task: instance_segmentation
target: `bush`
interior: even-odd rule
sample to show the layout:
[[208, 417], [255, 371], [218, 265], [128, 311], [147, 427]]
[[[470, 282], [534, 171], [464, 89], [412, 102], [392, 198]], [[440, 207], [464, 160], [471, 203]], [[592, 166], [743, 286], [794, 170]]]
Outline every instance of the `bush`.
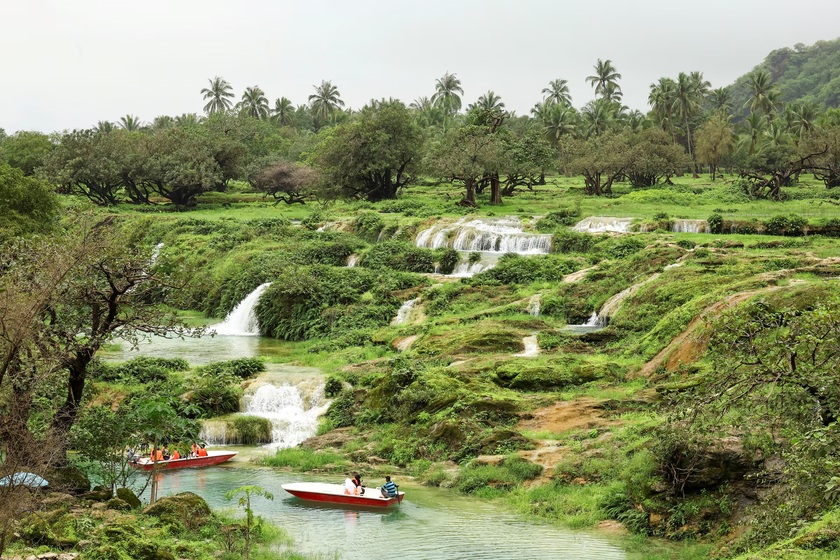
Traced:
[[406, 272], [427, 273], [434, 273], [435, 252], [428, 249], [419, 248], [409, 242], [390, 240], [375, 245], [367, 254], [363, 263], [364, 267], [377, 269], [384, 268]]
[[799, 236], [803, 235], [808, 221], [804, 218], [795, 214], [791, 214], [787, 216], [780, 215], [770, 218], [764, 222], [765, 233], [772, 235]]
[[199, 371], [206, 376], [215, 377], [223, 376], [229, 374], [242, 379], [246, 379], [257, 375], [265, 370], [265, 363], [259, 358], [243, 358], [231, 360], [223, 362], [215, 362], [202, 367]]
[[573, 208], [564, 207], [550, 213], [536, 222], [536, 229], [541, 232], [550, 232], [554, 231], [560, 226], [573, 226], [579, 221], [581, 214], [580, 206]]
[[[442, 274], [451, 274], [460, 261], [460, 253], [454, 249], [450, 248], [443, 248], [437, 250], [439, 269], [438, 267], [438, 272]], [[473, 253], [469, 256], [472, 257]]]
[[235, 433], [235, 443], [245, 445], [256, 445], [268, 443], [272, 442], [272, 425], [270, 420], [261, 417], [244, 415], [235, 415], [230, 423]]
[[189, 363], [183, 359], [172, 359], [152, 357], [139, 357], [117, 365], [112, 365], [96, 362], [91, 371], [93, 378], [105, 381], [112, 381], [121, 380], [129, 382], [148, 383], [167, 380], [172, 371], [185, 371], [189, 369]]
[[216, 376], [212, 378], [208, 377], [201, 379], [189, 399], [190, 403], [199, 406], [202, 411], [201, 417], [205, 418], [230, 414], [239, 411], [239, 403], [242, 396], [242, 390], [234, 378], [228, 374]]
[[384, 222], [379, 214], [372, 212], [362, 212], [357, 217], [354, 223], [354, 231], [356, 235], [368, 241], [375, 242], [384, 226]]
[[589, 253], [600, 239], [591, 234], [566, 229], [561, 230], [554, 234], [551, 246], [551, 251], [555, 253]]
[[560, 282], [566, 274], [573, 272], [579, 268], [578, 261], [571, 259], [565, 259], [554, 255], [536, 256], [527, 257], [512, 253], [507, 253], [499, 259], [497, 266], [473, 277], [470, 281], [473, 285], [483, 284], [489, 281], [497, 281], [503, 284], [517, 284], [528, 283], [537, 281]]
[[332, 398], [338, 395], [341, 391], [343, 387], [341, 380], [333, 376], [329, 376], [325, 383], [325, 387], [324, 391], [327, 398]]
[[722, 231], [724, 220], [722, 215], [718, 213], [711, 214], [707, 220], [711, 233], [716, 234], [720, 234]]

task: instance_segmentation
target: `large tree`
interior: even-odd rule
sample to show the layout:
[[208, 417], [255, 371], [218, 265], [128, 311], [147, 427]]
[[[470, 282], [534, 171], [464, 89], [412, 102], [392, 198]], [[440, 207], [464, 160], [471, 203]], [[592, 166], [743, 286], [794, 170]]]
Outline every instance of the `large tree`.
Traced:
[[687, 150], [693, 164], [693, 177], [698, 178], [690, 126], [690, 120], [700, 111], [702, 102], [709, 88], [709, 83], [703, 79], [702, 73], [695, 72], [690, 75], [680, 72], [675, 83], [673, 103], [673, 112], [682, 117]]
[[209, 115], [214, 113], [227, 111], [231, 108], [234, 95], [232, 86], [227, 81], [220, 77], [216, 76], [215, 78], [207, 80], [211, 83], [208, 88], [203, 88], [201, 92], [207, 103], [204, 107], [204, 111]]
[[729, 117], [717, 111], [696, 132], [697, 147], [696, 151], [699, 161], [709, 164], [710, 170], [710, 180], [714, 182], [719, 164], [733, 152], [735, 146], [733, 129], [729, 121]]
[[10, 165], [20, 169], [27, 175], [32, 176], [54, 149], [55, 145], [49, 136], [40, 132], [20, 131], [15, 134], [4, 139], [0, 145], [0, 162], [4, 161]]
[[446, 121], [458, 112], [461, 108], [462, 104], [460, 95], [464, 93], [461, 83], [456, 74], [451, 74], [446, 72], [442, 77], [436, 80], [435, 91], [431, 99], [434, 105], [442, 109], [444, 113], [444, 127], [446, 127]]
[[543, 89], [542, 92], [544, 100], [552, 104], [568, 106], [571, 106], [572, 100], [567, 80], [561, 79], [556, 79], [549, 82], [549, 86]]
[[338, 126], [329, 132], [315, 149], [312, 159], [323, 175], [325, 181], [340, 188], [345, 196], [373, 201], [396, 198], [399, 191], [414, 180], [416, 171], [422, 152], [423, 136], [410, 111], [400, 101], [387, 101], [363, 109], [356, 120]]
[[744, 105], [749, 107], [751, 112], [758, 112], [764, 114], [769, 124], [772, 121], [776, 110], [781, 106], [780, 91], [773, 81], [772, 76], [768, 70], [764, 68], [759, 68], [748, 75], [748, 80], [750, 92], [750, 96]]
[[319, 174], [314, 168], [294, 162], [275, 158], [256, 166], [249, 174], [248, 180], [254, 189], [274, 198], [276, 204], [282, 201], [288, 205], [298, 203], [303, 204], [308, 200], [315, 197], [319, 194], [318, 187], [320, 180]]
[[238, 105], [240, 112], [261, 120], [269, 117], [269, 102], [262, 89], [258, 86], [255, 86], [246, 88]]
[[271, 112], [272, 113], [271, 120], [281, 126], [289, 126], [294, 125], [295, 109], [291, 101], [285, 97], [276, 99], [274, 107]]
[[623, 77], [618, 73], [611, 60], [605, 60], [597, 59], [596, 65], [594, 66], [595, 74], [587, 77], [586, 80], [595, 90], [596, 95], [612, 98], [621, 92], [617, 81]]

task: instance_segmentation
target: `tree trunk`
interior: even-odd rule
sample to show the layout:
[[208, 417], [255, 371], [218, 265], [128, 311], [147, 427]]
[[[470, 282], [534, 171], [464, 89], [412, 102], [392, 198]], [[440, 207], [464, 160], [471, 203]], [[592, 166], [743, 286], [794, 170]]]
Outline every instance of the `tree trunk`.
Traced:
[[500, 181], [498, 173], [493, 173], [490, 178], [491, 188], [491, 204], [498, 205], [502, 204], [501, 187]]
[[699, 178], [699, 175], [697, 171], [697, 163], [692, 149], [691, 134], [689, 124], [688, 116], [686, 113], [684, 120], [686, 131], [686, 138], [689, 155], [692, 161], [693, 178]]
[[471, 178], [467, 178], [465, 181], [465, 195], [460, 204], [465, 206], [476, 207], [475, 196], [475, 179]]

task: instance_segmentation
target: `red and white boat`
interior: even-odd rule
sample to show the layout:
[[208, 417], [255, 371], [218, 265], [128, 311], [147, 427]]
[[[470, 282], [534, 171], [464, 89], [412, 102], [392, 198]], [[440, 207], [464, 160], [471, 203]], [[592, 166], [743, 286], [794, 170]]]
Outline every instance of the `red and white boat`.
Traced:
[[364, 495], [349, 494], [345, 493], [345, 486], [341, 484], [335, 484], [312, 482], [300, 482], [283, 484], [282, 488], [287, 492], [298, 498], [309, 501], [367, 507], [385, 508], [399, 504], [404, 498], [405, 492], [398, 491], [396, 496], [386, 498], [382, 497], [380, 488], [366, 488]]
[[203, 467], [216, 465], [227, 461], [234, 457], [239, 452], [213, 451], [208, 451], [207, 456], [189, 457], [172, 460], [154, 462], [148, 457], [142, 457], [131, 464], [136, 468], [146, 471], [150, 471], [154, 469], [170, 469]]

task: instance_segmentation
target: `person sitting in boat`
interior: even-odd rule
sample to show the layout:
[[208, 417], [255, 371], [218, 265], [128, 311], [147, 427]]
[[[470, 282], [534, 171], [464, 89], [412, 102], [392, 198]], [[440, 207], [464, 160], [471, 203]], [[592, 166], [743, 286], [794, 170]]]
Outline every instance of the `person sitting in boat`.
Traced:
[[151, 458], [153, 462], [165, 461], [163, 451], [162, 449], [157, 449], [154, 447], [152, 447], [151, 454]]
[[382, 485], [381, 489], [381, 493], [383, 498], [392, 498], [397, 496], [397, 491], [398, 485], [391, 481], [391, 476], [385, 476], [386, 482]]
[[208, 456], [208, 452], [206, 448], [205, 444], [201, 444], [197, 452], [197, 456], [200, 457], [206, 457]]
[[165, 443], [162, 447], [162, 454], [163, 460], [167, 461], [168, 460], [170, 459], [170, 453], [166, 444]]
[[169, 460], [176, 460], [181, 459], [181, 457], [180, 453], [177, 448], [172, 451], [172, 452], [169, 458]]
[[345, 494], [356, 495], [364, 495], [364, 488], [361, 483], [361, 478], [359, 473], [354, 473], [353, 478], [349, 478], [345, 480]]
[[194, 441], [191, 446], [190, 455], [190, 457], [197, 457], [199, 448], [198, 444]]

